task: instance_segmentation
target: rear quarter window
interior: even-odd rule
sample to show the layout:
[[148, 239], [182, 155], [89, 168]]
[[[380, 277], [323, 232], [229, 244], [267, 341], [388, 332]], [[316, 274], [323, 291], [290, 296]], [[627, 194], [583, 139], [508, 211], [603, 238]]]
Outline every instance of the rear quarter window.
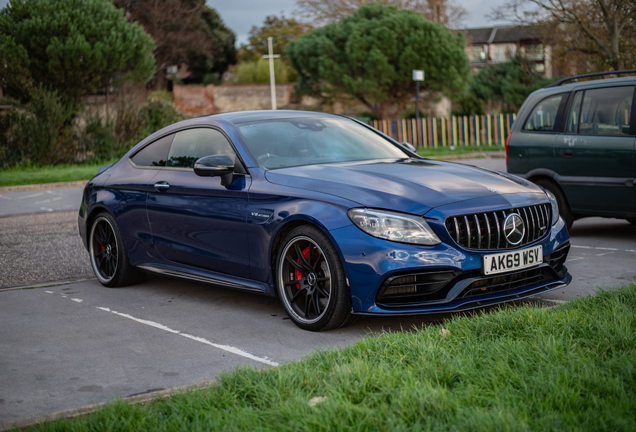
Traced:
[[538, 102], [531, 110], [523, 125], [523, 130], [531, 132], [558, 132], [563, 110], [563, 106], [567, 99], [567, 93], [547, 97]]
[[166, 164], [168, 153], [174, 137], [174, 134], [172, 134], [161, 138], [146, 146], [130, 158], [135, 165], [141, 167], [164, 167]]

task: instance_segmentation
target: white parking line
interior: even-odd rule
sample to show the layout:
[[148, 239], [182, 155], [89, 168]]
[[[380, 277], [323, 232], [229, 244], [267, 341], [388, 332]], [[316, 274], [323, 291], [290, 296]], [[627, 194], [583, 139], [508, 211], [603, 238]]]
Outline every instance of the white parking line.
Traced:
[[213, 343], [203, 338], [198, 337], [175, 330], [161, 324], [152, 321], [136, 318], [130, 315], [111, 310], [108, 308], [98, 307], [96, 308], [119, 316], [124, 317], [137, 322], [143, 324], [168, 332], [182, 336], [198, 342], [200, 342], [228, 352], [262, 363], [272, 366], [278, 366], [279, 364], [265, 358], [258, 357], [235, 347]]
[[596, 247], [577, 245], [571, 245], [572, 248], [584, 249], [597, 250], [615, 251], [624, 252], [628, 252], [632, 253], [636, 252], [636, 250], [622, 250], [615, 248]]
[[37, 193], [24, 196], [16, 198], [19, 199], [26, 199], [35, 197], [40, 196], [44, 194], [44, 192], [40, 192], [42, 193]]
[[71, 300], [79, 303], [83, 302], [83, 300], [78, 298], [71, 298]]

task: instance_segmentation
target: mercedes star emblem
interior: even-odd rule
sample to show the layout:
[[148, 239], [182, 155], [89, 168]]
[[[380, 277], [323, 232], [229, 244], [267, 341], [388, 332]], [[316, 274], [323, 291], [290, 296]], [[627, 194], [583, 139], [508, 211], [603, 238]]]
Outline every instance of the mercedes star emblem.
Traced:
[[506, 239], [509, 244], [514, 246], [519, 244], [523, 239], [525, 232], [525, 227], [523, 219], [516, 213], [511, 213], [506, 217], [504, 224], [504, 232]]

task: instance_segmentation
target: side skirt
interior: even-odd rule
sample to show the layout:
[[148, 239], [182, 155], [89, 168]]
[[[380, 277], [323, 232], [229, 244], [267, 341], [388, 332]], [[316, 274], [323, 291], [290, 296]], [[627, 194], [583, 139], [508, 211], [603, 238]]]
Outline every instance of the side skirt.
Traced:
[[247, 279], [209, 272], [192, 269], [186, 269], [163, 265], [154, 264], [140, 264], [135, 266], [141, 270], [164, 276], [204, 283], [217, 286], [271, 295], [269, 287], [265, 284], [255, 281]]

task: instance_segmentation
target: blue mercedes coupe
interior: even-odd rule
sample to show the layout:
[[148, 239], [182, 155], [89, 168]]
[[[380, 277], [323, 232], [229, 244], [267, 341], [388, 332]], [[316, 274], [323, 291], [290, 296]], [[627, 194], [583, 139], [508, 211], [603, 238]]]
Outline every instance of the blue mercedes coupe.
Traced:
[[78, 220], [80, 234], [89, 253], [92, 268], [100, 283], [109, 287], [140, 283], [147, 272], [276, 296], [297, 326], [314, 331], [331, 329], [351, 323], [359, 315], [404, 315], [460, 311], [529, 297], [568, 284], [572, 279], [564, 265], [569, 249], [569, 236], [553, 194], [510, 174], [447, 162], [433, 161], [418, 156], [411, 145], [400, 143], [354, 119], [336, 115], [296, 111], [253, 111], [221, 114], [183, 121], [162, 129], [140, 142], [116, 163], [105, 167], [85, 187]]

